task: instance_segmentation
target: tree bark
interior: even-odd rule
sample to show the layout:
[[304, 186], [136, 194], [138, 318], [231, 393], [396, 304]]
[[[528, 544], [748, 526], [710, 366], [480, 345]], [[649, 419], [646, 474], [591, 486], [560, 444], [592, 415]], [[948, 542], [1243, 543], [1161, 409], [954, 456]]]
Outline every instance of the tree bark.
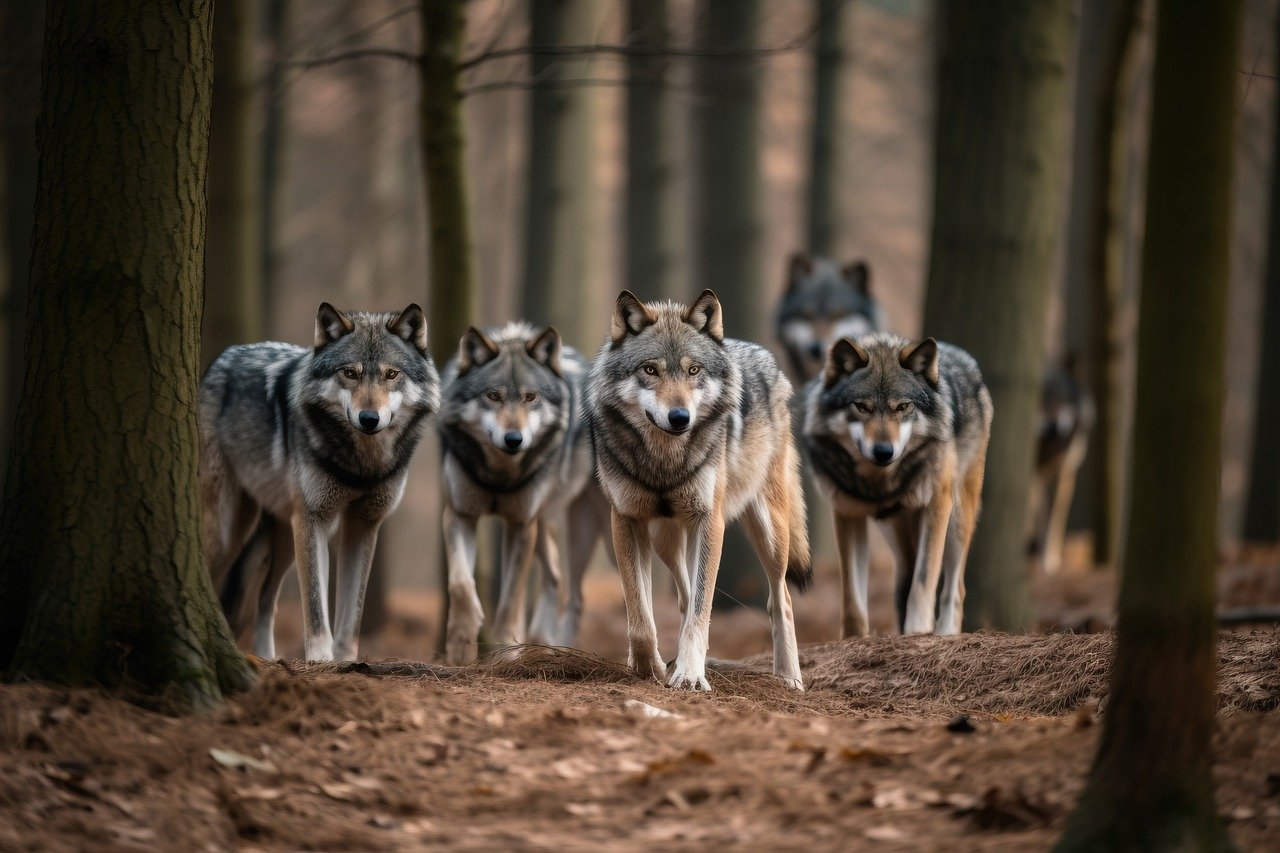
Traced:
[[39, 123], [40, 157], [25, 381], [0, 527], [0, 664], [8, 678], [118, 687], [176, 712], [210, 708], [225, 691], [245, 688], [254, 676], [229, 634], [203, 565], [199, 535], [196, 404], [211, 76], [211, 3], [198, 0], [137, 4], [123, 0], [49, 5], [45, 44], [44, 88]]
[[1215, 662], [1214, 576], [1224, 384], [1225, 329], [1240, 2], [1213, 4], [1159, 3], [1140, 313], [1135, 434], [1144, 438], [1133, 446], [1131, 507], [1119, 604], [1119, 627], [1105, 725], [1096, 761], [1060, 845], [1060, 850], [1216, 850], [1230, 847], [1214, 806], [1209, 742], [1215, 725]]
[[1041, 384], [1047, 301], [1054, 241], [1060, 219], [1060, 164], [1063, 153], [1063, 99], [1071, 20], [1068, 0], [1027, 3], [1017, 0], [992, 0], [983, 3], [945, 2], [939, 7], [934, 219], [924, 326], [927, 333], [965, 348], [977, 359], [993, 397], [996, 413], [987, 458], [983, 518], [976, 531], [968, 563], [966, 625], [1025, 631], [1032, 626], [1025, 557], [1025, 535]]
[[807, 200], [808, 248], [812, 254], [830, 257], [837, 253], [839, 237], [847, 224], [840, 208], [841, 190], [846, 178], [841, 156], [841, 142], [843, 137], [842, 106], [848, 106], [848, 93], [842, 83], [846, 59], [841, 40], [848, 4], [843, 0], [816, 0], [817, 36], [813, 72], [813, 121], [810, 139], [810, 170]]
[[278, 222], [284, 184], [283, 161], [288, 125], [283, 86], [284, 77], [282, 64], [285, 55], [289, 14], [288, 0], [266, 0], [264, 29], [270, 52], [265, 79], [265, 112], [262, 139], [261, 186], [258, 248], [260, 253], [259, 274], [263, 330], [270, 334], [274, 309], [274, 298], [279, 276], [280, 259]]
[[249, 0], [217, 0], [214, 22], [214, 70], [208, 168], [208, 226], [205, 262], [206, 296], [202, 343], [202, 365], [208, 365], [226, 346], [262, 340], [265, 332], [262, 309], [260, 235], [261, 151], [254, 126], [255, 93], [254, 32], [254, 4]]

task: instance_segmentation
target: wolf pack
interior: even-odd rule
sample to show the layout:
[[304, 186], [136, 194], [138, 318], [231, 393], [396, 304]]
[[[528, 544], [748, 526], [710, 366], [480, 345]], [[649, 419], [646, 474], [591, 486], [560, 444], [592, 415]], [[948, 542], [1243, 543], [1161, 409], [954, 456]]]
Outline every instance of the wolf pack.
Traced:
[[[708, 629], [726, 525], [739, 520], [765, 572], [775, 677], [803, 690], [790, 586], [802, 591], [813, 582], [802, 464], [832, 508], [839, 565], [843, 638], [868, 635], [869, 526], [879, 524], [897, 559], [897, 619], [903, 633], [957, 634], [962, 628], [965, 565], [978, 514], [994, 406], [976, 361], [960, 348], [928, 338], [913, 341], [888, 332], [865, 265], [797, 255], [790, 260], [776, 327], [791, 377], [765, 346], [727, 336], [719, 297], [708, 289], [688, 305], [619, 294], [594, 360], [565, 344], [557, 330], [516, 322], [490, 329], [469, 328], [439, 373], [428, 351], [428, 320], [417, 304], [396, 313], [346, 312], [321, 304], [311, 346], [261, 342], [229, 347], [207, 369], [199, 393], [201, 500], [205, 561], [231, 627], [262, 658], [276, 657], [275, 618], [281, 586], [291, 566], [298, 574], [306, 659], [355, 660], [364, 597], [381, 525], [403, 498], [411, 458], [430, 425], [438, 431], [443, 502], [441, 528], [448, 593], [444, 657], [458, 666], [476, 660], [485, 613], [476, 582], [478, 524], [490, 515], [505, 526], [489, 640], [495, 646], [576, 644], [583, 607], [583, 578], [600, 539], [616, 565], [625, 604], [629, 664], [638, 675], [678, 688], [707, 690]], [[1039, 462], [1047, 498], [1030, 540], [1036, 548], [1061, 547], [1062, 499], [1087, 439], [1088, 418], [1068, 379], [1048, 383]], [[655, 555], [671, 573], [682, 621], [675, 658], [667, 663], [659, 649], [653, 609], [652, 566]]]

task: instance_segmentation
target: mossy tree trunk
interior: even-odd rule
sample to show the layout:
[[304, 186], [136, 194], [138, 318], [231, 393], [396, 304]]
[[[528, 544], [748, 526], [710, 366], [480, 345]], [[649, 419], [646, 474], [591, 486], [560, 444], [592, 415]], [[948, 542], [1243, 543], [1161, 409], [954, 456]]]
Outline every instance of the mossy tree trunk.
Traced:
[[1033, 622], [1026, 575], [1025, 535], [1041, 384], [1046, 316], [1054, 242], [1060, 222], [1060, 166], [1064, 151], [1063, 106], [1071, 20], [1068, 0], [991, 0], [979, 3], [946, 0], [939, 8], [934, 213], [924, 328], [927, 333], [965, 348], [977, 359], [993, 397], [996, 411], [987, 459], [983, 512], [968, 560], [966, 626], [1026, 631]]
[[196, 407], [211, 76], [211, 3], [193, 0], [138, 5], [122, 0], [49, 5], [45, 41], [44, 86], [39, 124], [40, 162], [27, 341], [27, 369], [0, 525], [0, 666], [8, 678], [109, 686], [156, 697], [161, 706], [174, 711], [205, 709], [252, 681], [252, 673], [232, 640], [203, 566], [199, 534]]
[[813, 114], [810, 141], [810, 164], [807, 206], [808, 250], [814, 254], [829, 257], [836, 255], [840, 236], [847, 225], [840, 208], [841, 191], [847, 176], [843, 167], [841, 153], [844, 126], [841, 117], [848, 100], [847, 88], [843, 83], [846, 60], [841, 38], [849, 7], [845, 0], [816, 0], [816, 42], [813, 60]]
[[1235, 0], [1216, 4], [1161, 2], [1157, 11], [1157, 34], [1138, 347], [1135, 434], [1144, 438], [1133, 446], [1131, 506], [1119, 603], [1118, 636], [1101, 744], [1087, 784], [1058, 849], [1063, 850], [1224, 850], [1230, 847], [1214, 807], [1209, 743], [1215, 726], [1215, 663], [1214, 575], [1223, 405], [1225, 330], [1240, 4]]
[[254, 126], [256, 65], [254, 61], [255, 5], [251, 0], [217, 0], [214, 18], [214, 70], [208, 166], [208, 220], [205, 261], [205, 306], [202, 341], [202, 366], [209, 364], [227, 346], [261, 340], [265, 335], [259, 241], [261, 234], [261, 149]]

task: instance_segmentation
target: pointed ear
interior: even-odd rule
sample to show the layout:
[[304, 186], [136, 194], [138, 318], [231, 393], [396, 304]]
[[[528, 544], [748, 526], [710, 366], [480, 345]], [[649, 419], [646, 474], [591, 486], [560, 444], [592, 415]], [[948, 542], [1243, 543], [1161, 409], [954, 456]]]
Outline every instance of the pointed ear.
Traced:
[[917, 344], [906, 347], [900, 352], [900, 364], [905, 368], [923, 377], [932, 385], [937, 385], [939, 381], [938, 348], [935, 338], [929, 337]]
[[546, 366], [556, 374], [561, 375], [560, 355], [562, 346], [562, 339], [557, 329], [553, 326], [549, 326], [539, 335], [527, 345], [527, 352], [535, 361]]
[[317, 350], [343, 337], [354, 329], [354, 324], [348, 317], [325, 301], [318, 309], [316, 320], [314, 345]]
[[427, 354], [427, 322], [422, 308], [417, 303], [411, 303], [400, 314], [389, 321], [386, 326], [389, 331], [412, 345], [422, 354]]
[[823, 373], [824, 386], [829, 387], [842, 377], [850, 375], [869, 364], [869, 356], [860, 346], [847, 336], [836, 341], [831, 347], [827, 355]]
[[472, 368], [489, 362], [499, 354], [498, 347], [479, 330], [474, 327], [469, 327], [461, 338], [457, 360], [459, 376]]
[[684, 316], [684, 321], [700, 332], [705, 333], [717, 342], [723, 341], [724, 335], [722, 310], [717, 295], [711, 290], [706, 288], [687, 310]]
[[813, 259], [807, 253], [798, 252], [791, 254], [787, 264], [787, 292], [793, 291], [801, 281], [813, 272]]
[[630, 290], [623, 290], [617, 298], [611, 324], [611, 339], [614, 344], [618, 344], [629, 334], [637, 334], [657, 320], [646, 307]]
[[844, 280], [862, 294], [869, 297], [870, 293], [869, 283], [870, 279], [869, 267], [864, 261], [858, 260], [845, 265], [841, 269], [841, 273]]

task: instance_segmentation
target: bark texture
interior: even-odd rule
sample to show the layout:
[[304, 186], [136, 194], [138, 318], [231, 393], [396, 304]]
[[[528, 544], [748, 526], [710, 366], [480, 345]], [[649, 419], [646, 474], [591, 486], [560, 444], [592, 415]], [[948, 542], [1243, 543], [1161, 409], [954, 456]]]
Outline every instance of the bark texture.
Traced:
[[810, 139], [810, 169], [807, 201], [808, 248], [813, 254], [830, 257], [836, 254], [840, 237], [847, 224], [840, 208], [841, 187], [846, 175], [841, 158], [842, 122], [842, 105], [847, 108], [848, 93], [843, 81], [846, 58], [841, 38], [849, 6], [844, 0], [816, 0], [817, 32], [813, 71], [813, 122]]
[[1133, 447], [1132, 499], [1119, 604], [1119, 624], [1110, 695], [1098, 757], [1060, 845], [1060, 850], [1212, 850], [1229, 848], [1214, 805], [1210, 755], [1215, 709], [1214, 571], [1223, 404], [1225, 329], [1240, 2], [1213, 4], [1159, 3], [1140, 313], [1135, 434], [1145, 437]]
[[926, 333], [966, 348], [978, 361], [994, 399], [995, 417], [987, 459], [983, 516], [977, 528], [968, 562], [966, 626], [1015, 630], [1030, 629], [1032, 618], [1026, 574], [1025, 535], [1042, 376], [1045, 324], [1054, 241], [1060, 221], [1060, 165], [1063, 153], [1063, 104], [1071, 20], [1068, 0], [967, 2], [947, 0], [939, 8], [934, 214], [924, 328]]
[[198, 523], [196, 395], [201, 309], [206, 162], [211, 88], [211, 3], [197, 0], [146, 3], [103, 0], [93, 3], [49, 5], [45, 43], [45, 76], [39, 125], [40, 157], [25, 384], [0, 523], [0, 665], [7, 677], [73, 684], [98, 683], [156, 697], [166, 710], [208, 709], [225, 691], [247, 687], [253, 674], [232, 641], [202, 563]]

